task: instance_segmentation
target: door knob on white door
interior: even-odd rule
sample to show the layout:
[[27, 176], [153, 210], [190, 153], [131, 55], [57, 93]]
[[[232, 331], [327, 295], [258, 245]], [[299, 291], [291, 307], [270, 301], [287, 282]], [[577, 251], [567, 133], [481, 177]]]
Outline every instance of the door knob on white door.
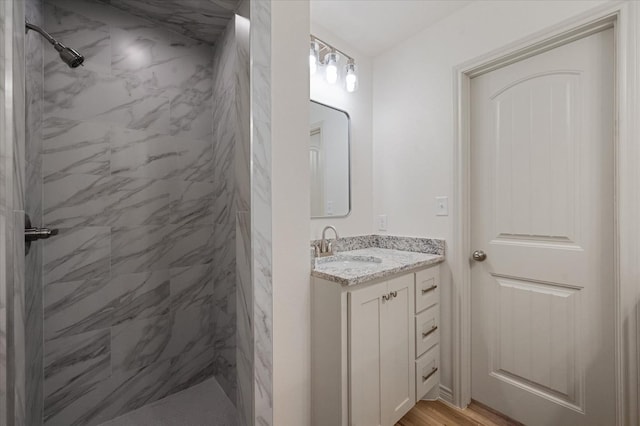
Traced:
[[481, 250], [477, 250], [473, 252], [472, 256], [473, 260], [480, 262], [486, 260], [487, 256], [485, 252]]

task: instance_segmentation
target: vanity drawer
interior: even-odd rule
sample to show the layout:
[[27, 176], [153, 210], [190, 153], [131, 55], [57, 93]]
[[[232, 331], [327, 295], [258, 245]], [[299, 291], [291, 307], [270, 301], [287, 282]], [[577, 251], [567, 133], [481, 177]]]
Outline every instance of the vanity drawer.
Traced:
[[424, 353], [430, 348], [439, 342], [439, 305], [435, 305], [415, 316], [416, 348], [416, 358], [417, 358]]
[[438, 385], [440, 380], [439, 361], [440, 352], [439, 345], [436, 345], [419, 358], [416, 361], [416, 400], [419, 400], [425, 396], [425, 394]]
[[440, 284], [439, 267], [435, 266], [424, 270], [416, 272], [415, 300], [416, 314], [433, 305], [439, 302], [439, 288]]

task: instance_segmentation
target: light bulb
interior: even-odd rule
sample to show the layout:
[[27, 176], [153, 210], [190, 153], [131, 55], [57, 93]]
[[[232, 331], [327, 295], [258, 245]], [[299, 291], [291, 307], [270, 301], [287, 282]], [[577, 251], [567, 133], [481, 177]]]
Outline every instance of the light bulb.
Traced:
[[327, 54], [326, 61], [327, 66], [326, 67], [326, 78], [327, 82], [331, 84], [335, 84], [337, 80], [338, 76], [338, 71], [337, 64], [338, 56], [336, 52], [332, 52]]
[[316, 42], [312, 41], [311, 44], [309, 56], [309, 65], [310, 73], [311, 75], [315, 74], [317, 70], [318, 60], [318, 47]]
[[356, 90], [357, 80], [357, 76], [355, 72], [355, 64], [353, 59], [349, 59], [346, 69], [346, 75], [345, 80], [346, 88], [348, 92], [353, 92]]
[[310, 74], [313, 75], [316, 73], [317, 69], [317, 61], [315, 56], [311, 54], [310, 53], [309, 60], [309, 64]]

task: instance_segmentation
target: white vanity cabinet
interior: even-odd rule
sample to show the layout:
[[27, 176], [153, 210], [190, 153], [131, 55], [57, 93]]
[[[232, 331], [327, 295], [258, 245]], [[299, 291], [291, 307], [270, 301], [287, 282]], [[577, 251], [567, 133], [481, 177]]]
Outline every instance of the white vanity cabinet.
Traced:
[[437, 310], [437, 289], [422, 292], [429, 277], [438, 278], [437, 265], [420, 271], [392, 276], [361, 284], [348, 286], [316, 277], [312, 278], [312, 426], [392, 426], [409, 411], [423, 395], [439, 383], [437, 370], [423, 381], [439, 361], [438, 334], [437, 328], [424, 337], [439, 321]]
[[432, 267], [415, 273], [415, 340], [416, 344], [415, 349], [416, 366], [415, 373], [416, 399], [420, 400], [441, 381], [439, 369], [440, 353], [439, 343], [440, 333], [439, 297], [440, 286], [439, 267]]
[[414, 280], [412, 273], [348, 293], [350, 351], [349, 366], [351, 413], [351, 426], [378, 425], [393, 425], [412, 408], [415, 402], [415, 388], [414, 383], [415, 367], [413, 362], [415, 338], [413, 330]]

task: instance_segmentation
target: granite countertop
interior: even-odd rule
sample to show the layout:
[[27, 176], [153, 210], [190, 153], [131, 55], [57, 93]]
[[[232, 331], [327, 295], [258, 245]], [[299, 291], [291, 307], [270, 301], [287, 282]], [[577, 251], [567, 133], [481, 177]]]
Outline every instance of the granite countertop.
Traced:
[[399, 250], [373, 247], [340, 252], [335, 255], [322, 258], [317, 258], [311, 272], [312, 276], [321, 278], [348, 286], [355, 285], [376, 279], [385, 277], [402, 272], [406, 272], [436, 264], [444, 261], [444, 255]]

